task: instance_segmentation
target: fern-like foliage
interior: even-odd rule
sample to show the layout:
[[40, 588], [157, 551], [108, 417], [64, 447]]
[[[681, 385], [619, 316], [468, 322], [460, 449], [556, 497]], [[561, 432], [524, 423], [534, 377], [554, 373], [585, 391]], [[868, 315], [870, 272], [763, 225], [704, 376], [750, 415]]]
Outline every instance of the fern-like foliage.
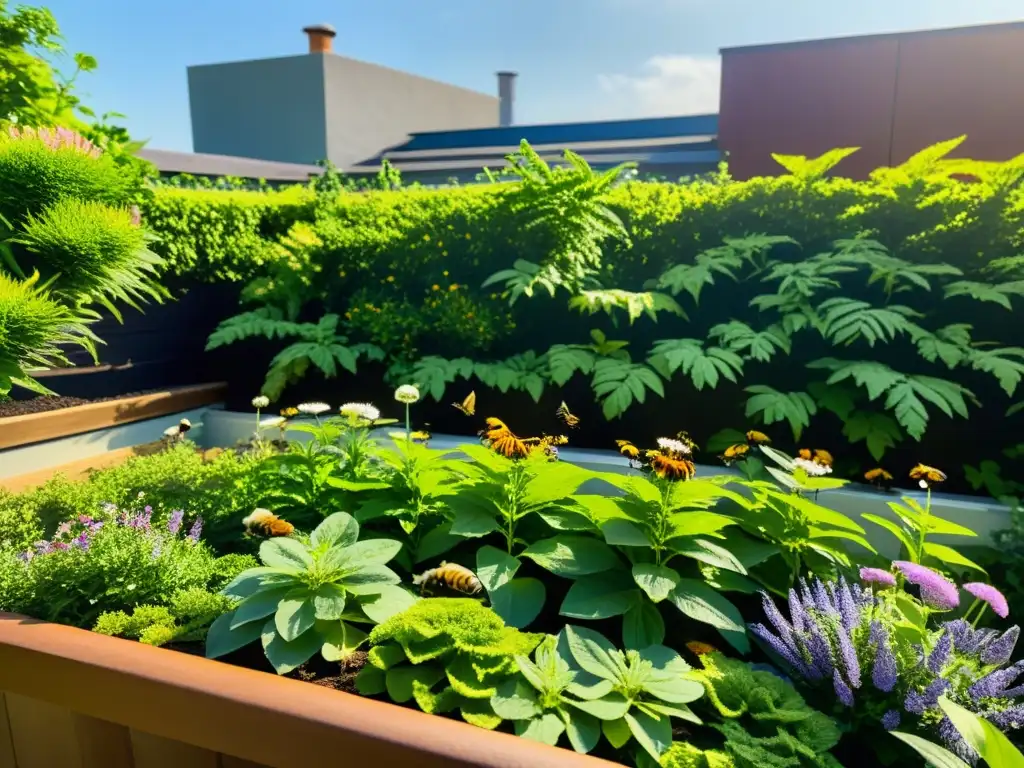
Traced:
[[903, 433], [896, 421], [888, 415], [875, 412], [857, 410], [844, 419], [843, 435], [852, 443], [865, 441], [868, 451], [876, 461], [881, 461], [888, 449], [894, 447], [903, 437]]
[[752, 395], [747, 401], [745, 415], [749, 418], [756, 418], [766, 425], [785, 421], [790, 425], [795, 439], [799, 440], [803, 432], [810, 424], [811, 417], [817, 413], [817, 405], [812, 397], [805, 392], [781, 392], [765, 385], [752, 385], [743, 390]]
[[946, 178], [952, 173], [958, 173], [958, 162], [947, 160], [947, 155], [961, 145], [966, 138], [966, 134], [958, 137], [931, 145], [914, 154], [903, 163], [894, 167], [876, 169], [871, 175], [872, 180], [881, 184], [902, 185], [919, 180], [940, 180]]
[[372, 343], [349, 346], [347, 337], [337, 334], [338, 315], [327, 314], [317, 324], [301, 323], [297, 334], [300, 340], [286, 347], [273, 358], [261, 392], [272, 400], [276, 400], [287, 386], [301, 379], [312, 366], [329, 378], [335, 377], [341, 368], [352, 374], [356, 374], [358, 358], [363, 357], [373, 360], [384, 360], [384, 351]]
[[764, 255], [778, 244], [796, 244], [791, 237], [756, 234], [741, 238], [724, 238], [724, 244], [698, 254], [693, 264], [682, 264], [671, 267], [654, 282], [654, 287], [667, 289], [675, 296], [685, 291], [691, 295], [695, 303], [699, 303], [700, 295], [704, 287], [715, 285], [715, 275], [727, 277], [735, 282], [739, 279], [737, 272], [746, 262], [759, 269]]
[[1008, 282], [996, 284], [971, 281], [959, 281], [948, 284], [945, 288], [945, 297], [950, 298], [960, 296], [968, 297], [976, 301], [996, 303], [1008, 310], [1013, 311], [1011, 296], [1024, 296], [1024, 280], [1017, 280]]
[[950, 276], [962, 276], [962, 271], [955, 267], [945, 264], [916, 264], [891, 255], [886, 247], [877, 241], [866, 238], [836, 240], [834, 258], [849, 264], [865, 266], [871, 270], [867, 285], [880, 284], [887, 296], [918, 288], [929, 291], [933, 288], [929, 277]]
[[535, 402], [539, 402], [549, 377], [548, 362], [544, 355], [538, 356], [532, 349], [501, 362], [475, 363], [473, 370], [476, 376], [486, 385], [505, 393], [511, 389], [528, 393]]
[[603, 358], [596, 362], [591, 386], [602, 405], [602, 410], [606, 419], [611, 420], [620, 416], [635, 402], [644, 403], [648, 389], [664, 398], [663, 384], [654, 370], [644, 364], [615, 358]]
[[853, 153], [859, 151], [859, 147], [851, 148], [838, 148], [830, 150], [815, 158], [799, 155], [772, 154], [772, 158], [797, 179], [808, 182], [820, 179], [841, 161]]
[[272, 306], [266, 306], [258, 309], [241, 313], [222, 321], [208, 339], [206, 346], [207, 351], [250, 338], [260, 337], [272, 340], [297, 336], [301, 336], [307, 324], [296, 323], [286, 319], [282, 310]]
[[597, 355], [588, 345], [553, 345], [546, 354], [550, 378], [552, 382], [558, 386], [563, 386], [578, 372], [586, 375], [591, 374], [598, 359]]
[[507, 295], [510, 306], [515, 304], [518, 299], [523, 296], [531, 298], [540, 287], [553, 297], [558, 287], [565, 284], [561, 274], [555, 266], [551, 264], [543, 266], [521, 259], [517, 259], [511, 268], [499, 271], [491, 275], [482, 283], [483, 288], [503, 282], [503, 290]]
[[846, 361], [833, 358], [824, 358], [808, 364], [808, 368], [833, 371], [827, 382], [831, 385], [850, 380], [867, 391], [869, 399], [873, 401], [885, 395], [885, 408], [893, 413], [897, 421], [911, 437], [919, 441], [923, 436], [930, 417], [925, 403], [933, 405], [949, 417], [956, 415], [968, 418], [967, 399], [977, 402], [974, 393], [954, 382], [927, 376], [903, 374], [881, 363], [870, 361]]
[[677, 371], [689, 376], [695, 388], [700, 391], [706, 386], [714, 389], [723, 377], [735, 383], [743, 372], [743, 360], [736, 352], [719, 347], [705, 347], [702, 341], [695, 339], [658, 340], [651, 351], [648, 361], [652, 367], [668, 379]]
[[[856, 267], [833, 259], [831, 254], [825, 253], [797, 262], [776, 263], [762, 279], [763, 282], [779, 281], [777, 295], [783, 297], [809, 299], [821, 290], [837, 288], [840, 284], [836, 276], [856, 272]], [[760, 297], [756, 297], [753, 303]]]
[[968, 324], [952, 324], [931, 332], [921, 329], [917, 329], [911, 332], [913, 338], [920, 356], [929, 362], [940, 360], [950, 369], [954, 368], [963, 363], [971, 353], [971, 334], [972, 326]]
[[474, 362], [467, 358], [459, 358], [450, 360], [437, 356], [427, 356], [415, 362], [408, 370], [401, 370], [402, 379], [412, 380], [422, 391], [429, 393], [435, 400], [440, 401], [443, 396], [448, 385], [454, 383], [458, 378], [469, 379], [474, 373]]
[[1024, 349], [1017, 346], [987, 350], [972, 349], [966, 358], [973, 369], [987, 373], [995, 377], [1008, 396], [1013, 396], [1024, 375]]
[[851, 344], [861, 338], [873, 347], [877, 341], [892, 341], [898, 335], [910, 332], [913, 325], [909, 318], [922, 317], [919, 313], [908, 307], [900, 305], [892, 305], [885, 307], [874, 307], [867, 302], [847, 298], [835, 297], [822, 302], [817, 308], [822, 323], [823, 335], [835, 344]]
[[761, 331], [756, 331], [745, 323], [733, 320], [727, 323], [713, 326], [708, 333], [709, 338], [717, 339], [723, 348], [740, 355], [745, 359], [751, 359], [768, 363], [779, 351], [789, 355], [793, 346], [790, 335], [786, 333], [780, 325], [772, 325]]
[[646, 314], [652, 321], [657, 322], [657, 312], [662, 311], [687, 319], [687, 315], [675, 299], [665, 293], [653, 292], [634, 292], [617, 289], [604, 289], [600, 290], [584, 290], [570, 300], [569, 307], [592, 315], [602, 311], [616, 320], [616, 310], [624, 310], [631, 325], [642, 315]]
[[513, 211], [527, 216], [526, 228], [543, 227], [550, 236], [552, 248], [532, 278], [523, 283], [524, 277], [529, 270], [521, 265], [517, 276], [504, 269], [500, 278], [492, 276], [491, 281], [517, 280], [510, 289], [510, 302], [520, 295], [529, 295], [534, 286], [543, 279], [556, 286], [563, 285], [574, 293], [602, 267], [601, 243], [608, 238], [628, 241], [628, 232], [620, 219], [603, 201], [607, 194], [635, 164], [627, 163], [603, 172], [595, 172], [580, 155], [568, 150], [563, 153], [564, 167], [551, 167], [524, 139], [517, 153], [508, 156], [508, 175], [518, 178], [519, 184], [512, 198]]

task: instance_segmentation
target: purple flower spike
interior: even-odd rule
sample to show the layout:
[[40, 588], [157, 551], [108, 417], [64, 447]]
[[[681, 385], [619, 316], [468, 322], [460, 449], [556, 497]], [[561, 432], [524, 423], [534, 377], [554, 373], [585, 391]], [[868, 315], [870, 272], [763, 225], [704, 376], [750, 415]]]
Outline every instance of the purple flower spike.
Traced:
[[896, 561], [892, 564], [902, 572], [907, 581], [919, 587], [922, 601], [934, 609], [947, 611], [955, 609], [959, 604], [959, 592], [955, 584], [939, 573], [927, 567], [906, 561]]
[[810, 620], [803, 605], [798, 596], [796, 590], [791, 588], [789, 591], [789, 597], [788, 599], [790, 611], [790, 615], [793, 627], [799, 632], [804, 631], [809, 624]]
[[1008, 603], [1004, 595], [996, 587], [983, 583], [967, 583], [963, 585], [963, 589], [978, 599], [983, 601], [1001, 618], [1007, 618], [1009, 611]]
[[88, 532], [83, 532], [77, 537], [72, 542], [74, 546], [85, 551], [89, 550], [90, 540]]
[[861, 567], [859, 573], [861, 580], [867, 583], [878, 585], [883, 588], [896, 586], [896, 579], [895, 575], [888, 571], [877, 568]]
[[999, 637], [986, 646], [981, 654], [981, 659], [984, 664], [995, 664], [999, 665], [1007, 663], [1011, 657], [1020, 633], [1020, 628], [1017, 626], [1013, 626]]
[[887, 693], [892, 691], [897, 683], [898, 671], [895, 657], [890, 647], [887, 633], [880, 623], [874, 621], [871, 626], [870, 641], [876, 645], [876, 651], [872, 669], [872, 682], [875, 688], [882, 692]]
[[766, 627], [762, 624], [754, 624], [749, 627], [750, 631], [765, 642], [774, 651], [788, 663], [796, 669], [802, 669], [799, 658], [786, 643], [776, 636]]
[[901, 716], [899, 710], [891, 709], [885, 713], [881, 719], [881, 724], [886, 730], [891, 731], [899, 727]]
[[936, 707], [939, 699], [949, 686], [949, 681], [941, 678], [936, 678], [922, 692], [912, 691], [907, 694], [903, 707], [912, 714], [922, 714], [928, 709]]
[[833, 684], [835, 692], [840, 702], [847, 707], [852, 707], [854, 704], [854, 696], [852, 690], [842, 678], [838, 670], [833, 670]]
[[172, 535], [177, 535], [182, 526], [184, 516], [184, 512], [181, 510], [173, 510], [168, 519], [167, 528]]
[[189, 533], [187, 538], [194, 542], [198, 542], [202, 531], [203, 521], [201, 517], [197, 517], [190, 529]]
[[941, 636], [936, 643], [927, 659], [927, 666], [930, 671], [937, 675], [941, 673], [949, 658], [953, 642], [953, 637], [951, 632], [945, 631]]
[[859, 688], [861, 684], [861, 670], [855, 649], [848, 633], [845, 627], [840, 626], [836, 632], [839, 648], [839, 652], [843, 667], [845, 668], [847, 678], [853, 688]]

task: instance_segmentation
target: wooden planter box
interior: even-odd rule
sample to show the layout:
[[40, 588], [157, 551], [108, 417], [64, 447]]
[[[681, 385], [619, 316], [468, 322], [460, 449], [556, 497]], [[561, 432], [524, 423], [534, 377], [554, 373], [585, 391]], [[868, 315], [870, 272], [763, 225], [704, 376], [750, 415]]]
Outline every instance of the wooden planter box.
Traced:
[[464, 767], [511, 768], [598, 768], [615, 764], [505, 734], [489, 732], [464, 723], [274, 675], [10, 614], [0, 614], [0, 768], [314, 768], [321, 765], [360, 768]]
[[188, 410], [222, 401], [228, 386], [223, 382], [168, 389], [164, 391], [100, 402], [45, 412], [0, 418], [0, 450], [6, 449], [107, 428]]

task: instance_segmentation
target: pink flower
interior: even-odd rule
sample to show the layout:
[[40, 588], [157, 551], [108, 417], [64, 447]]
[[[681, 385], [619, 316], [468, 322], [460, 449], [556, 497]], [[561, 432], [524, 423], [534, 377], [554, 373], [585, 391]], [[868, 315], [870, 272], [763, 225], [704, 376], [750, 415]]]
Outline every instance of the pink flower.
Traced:
[[931, 607], [940, 610], [952, 610], [960, 604], [959, 592], [955, 584], [941, 574], [927, 567], [907, 561], [894, 561], [893, 566], [900, 570], [908, 582], [919, 587], [921, 600]]
[[883, 587], [892, 587], [896, 585], [896, 578], [891, 572], [877, 568], [862, 567], [859, 572], [861, 580], [865, 582], [879, 585]]
[[998, 589], [991, 585], [983, 583], [974, 582], [964, 584], [963, 589], [978, 599], [984, 601], [1001, 618], [1007, 618], [1009, 611], [1008, 603], [1005, 597]]

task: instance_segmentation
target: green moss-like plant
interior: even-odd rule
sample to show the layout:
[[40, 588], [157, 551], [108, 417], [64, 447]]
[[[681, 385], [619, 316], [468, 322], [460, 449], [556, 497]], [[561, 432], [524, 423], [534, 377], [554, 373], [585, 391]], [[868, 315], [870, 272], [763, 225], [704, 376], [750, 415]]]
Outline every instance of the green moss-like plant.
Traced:
[[113, 299], [135, 307], [147, 300], [161, 300], [165, 293], [154, 280], [162, 260], [147, 247], [150, 237], [136, 222], [127, 208], [114, 208], [99, 202], [65, 198], [38, 212], [26, 215], [22, 233], [13, 240], [22, 247], [16, 257], [19, 268], [39, 271], [51, 284], [51, 291], [69, 304], [100, 301], [109, 306]]
[[98, 633], [138, 640], [145, 644], [161, 646], [171, 642], [191, 642], [203, 640], [212, 622], [232, 608], [235, 601], [201, 588], [192, 588], [177, 592], [171, 597], [169, 606], [157, 605], [139, 605], [129, 614], [123, 611], [106, 612], [99, 617], [93, 629]]
[[828, 768], [839, 768], [840, 764], [828, 751], [839, 742], [840, 731], [831, 719], [810, 707], [792, 685], [771, 672], [759, 670], [744, 662], [727, 658], [717, 652], [700, 656], [703, 669], [689, 674], [705, 686], [707, 696], [700, 701], [711, 704], [711, 713], [701, 712], [707, 723], [723, 737], [724, 743], [720, 747], [706, 750], [692, 744], [674, 743], [661, 759], [663, 768]]
[[370, 634], [369, 664], [362, 670], [357, 681], [358, 690], [366, 696], [386, 692], [392, 700], [401, 703], [413, 700], [425, 712], [435, 714], [458, 709], [465, 721], [492, 730], [502, 721], [490, 705], [500, 683], [515, 672], [515, 655], [528, 655], [542, 641], [543, 635], [524, 633], [506, 625], [493, 611], [475, 600], [466, 598], [430, 598], [421, 600], [408, 609], [376, 627]]

